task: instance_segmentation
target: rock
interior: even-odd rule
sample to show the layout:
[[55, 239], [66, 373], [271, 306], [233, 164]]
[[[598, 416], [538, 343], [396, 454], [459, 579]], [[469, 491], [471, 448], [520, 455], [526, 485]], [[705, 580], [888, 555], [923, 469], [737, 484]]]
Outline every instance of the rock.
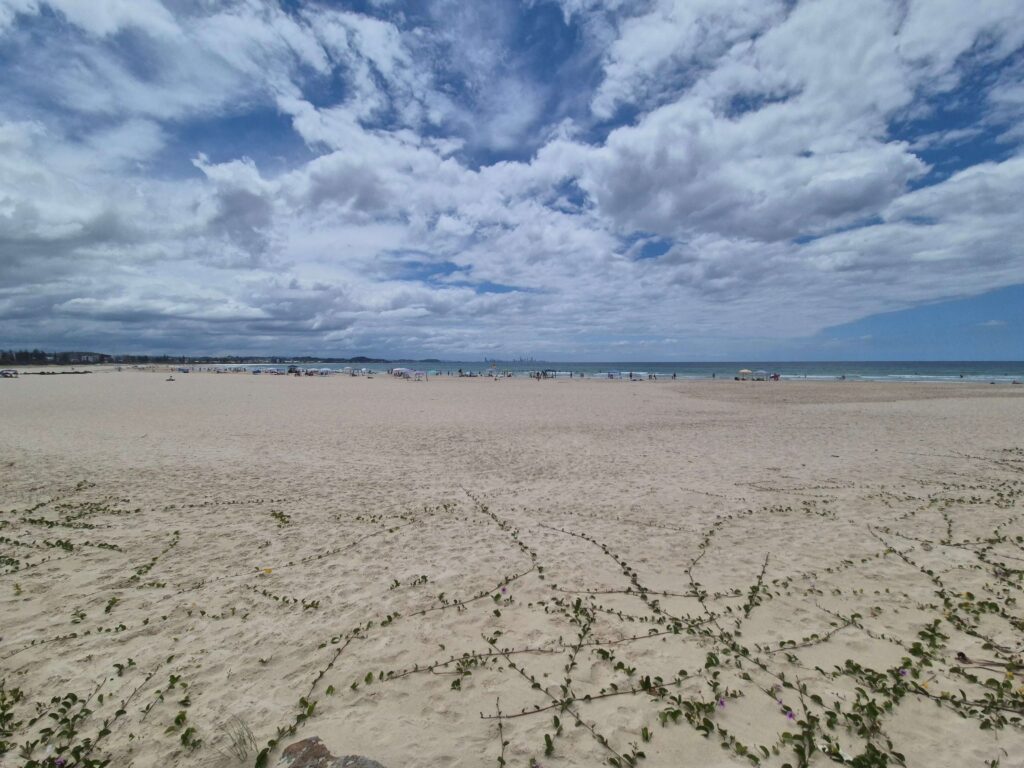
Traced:
[[352, 755], [335, 757], [318, 737], [311, 737], [295, 743], [285, 748], [278, 763], [278, 768], [385, 768], [379, 763], [365, 757]]

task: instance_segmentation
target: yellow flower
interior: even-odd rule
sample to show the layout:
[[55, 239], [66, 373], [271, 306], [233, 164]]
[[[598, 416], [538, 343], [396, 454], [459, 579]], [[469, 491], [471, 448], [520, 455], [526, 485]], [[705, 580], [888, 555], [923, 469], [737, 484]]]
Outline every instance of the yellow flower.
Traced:
[[263, 570], [264, 574], [269, 575], [271, 574], [273, 569], [271, 568], [266, 568]]

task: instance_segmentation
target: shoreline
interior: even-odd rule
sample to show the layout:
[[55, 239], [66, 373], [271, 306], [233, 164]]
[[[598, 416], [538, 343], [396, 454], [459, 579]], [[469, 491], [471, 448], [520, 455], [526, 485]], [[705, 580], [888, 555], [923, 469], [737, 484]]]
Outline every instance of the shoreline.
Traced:
[[[621, 381], [661, 383], [722, 382], [764, 384], [788, 383], [897, 384], [986, 384], [1024, 386], [1024, 374], [967, 375], [963, 376], [912, 375], [896, 374], [888, 376], [862, 375], [806, 375], [780, 374], [779, 381], [745, 380], [727, 376], [672, 375], [657, 372], [655, 377], [648, 379], [649, 371], [633, 370], [637, 378], [629, 379], [630, 370], [623, 369], [615, 376], [587, 371], [581, 373], [559, 370], [556, 375], [546, 377], [542, 381]], [[258, 365], [240, 364], [229, 366], [205, 366], [169, 365], [125, 366], [107, 365], [85, 366], [18, 366], [11, 368], [21, 375], [43, 375], [97, 373], [223, 374], [254, 375], [254, 369], [267, 376], [294, 376], [287, 373], [285, 365]], [[493, 380], [517, 380], [533, 378], [527, 370], [496, 374], [485, 370], [459, 376], [456, 370], [427, 371], [426, 380], [470, 379]], [[301, 369], [304, 377], [357, 378], [369, 376], [373, 378], [391, 378], [387, 369], [364, 369], [350, 373], [340, 368], [311, 367]], [[1024, 373], [1024, 362], [1020, 368]]]

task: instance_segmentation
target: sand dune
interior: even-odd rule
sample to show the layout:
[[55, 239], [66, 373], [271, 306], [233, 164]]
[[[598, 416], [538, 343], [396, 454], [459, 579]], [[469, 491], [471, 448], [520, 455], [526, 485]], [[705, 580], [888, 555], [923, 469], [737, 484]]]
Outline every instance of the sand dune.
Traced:
[[169, 384], [160, 373], [105, 372], [76, 377], [29, 377], [0, 383], [0, 742], [9, 745], [0, 766], [108, 759], [116, 766], [251, 766], [270, 740], [269, 765], [290, 741], [318, 734], [336, 754], [363, 753], [392, 768], [495, 765], [596, 766], [824, 765], [860, 757], [859, 765], [1024, 766], [1024, 683], [1016, 669], [1024, 649], [1023, 392], [1009, 387], [916, 384], [433, 380], [429, 382], [193, 374]]

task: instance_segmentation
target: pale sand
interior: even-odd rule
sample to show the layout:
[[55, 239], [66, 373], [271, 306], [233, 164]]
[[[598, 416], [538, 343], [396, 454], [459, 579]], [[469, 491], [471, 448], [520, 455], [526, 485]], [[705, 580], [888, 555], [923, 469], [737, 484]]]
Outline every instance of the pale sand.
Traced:
[[[1024, 391], [1007, 386], [919, 384], [430, 380], [310, 378], [229, 375], [114, 372], [0, 381], [0, 551], [21, 569], [0, 577], [0, 677], [26, 697], [13, 710], [20, 745], [48, 721], [28, 727], [36, 703], [70, 692], [93, 697], [75, 739], [92, 738], [127, 700], [92, 756], [113, 756], [111, 766], [253, 765], [230, 756], [227, 726], [235, 716], [249, 724], [261, 748], [299, 715], [301, 698], [317, 704], [284, 743], [319, 734], [335, 754], [364, 753], [392, 768], [498, 765], [502, 749], [495, 707], [510, 715], [574, 696], [571, 707], [502, 721], [509, 766], [596, 766], [639, 745], [648, 766], [750, 765], [729, 741], [771, 753], [763, 765], [801, 764], [784, 734], [820, 718], [811, 740], [824, 747], [826, 733], [851, 757], [866, 749], [849, 716], [871, 728], [869, 699], [879, 706], [875, 746], [904, 754], [909, 766], [1024, 765], [1024, 733], [1013, 724], [982, 731], [981, 718], [1018, 717], [1024, 679], [955, 661], [958, 650], [977, 661], [1021, 658], [1021, 603]], [[942, 695], [990, 699], [990, 713], [964, 718]], [[898, 701], [871, 688], [871, 672], [834, 674], [848, 659], [883, 676], [876, 687], [906, 689]], [[582, 698], [638, 686], [645, 676], [664, 680], [666, 692]], [[494, 653], [487, 640], [516, 652], [423, 669], [466, 653]], [[835, 730], [828, 730], [824, 708], [839, 707]], [[919, 634], [935, 619], [942, 638]], [[15, 750], [0, 765], [23, 765]], [[71, 552], [44, 542], [71, 541]], [[811, 765], [833, 764], [818, 752]]]

